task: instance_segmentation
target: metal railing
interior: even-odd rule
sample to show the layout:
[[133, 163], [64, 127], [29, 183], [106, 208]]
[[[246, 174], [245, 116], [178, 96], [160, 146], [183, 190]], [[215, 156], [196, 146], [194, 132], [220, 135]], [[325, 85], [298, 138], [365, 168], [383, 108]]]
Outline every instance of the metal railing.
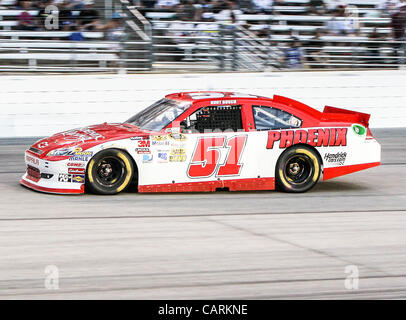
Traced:
[[[116, 41], [106, 41], [106, 32], [84, 32], [86, 38], [92, 40], [76, 42], [68, 40], [69, 32], [62, 31], [40, 32], [16, 31], [0, 31], [0, 71], [95, 72], [129, 72], [152, 71], [160, 72], [171, 71], [252, 71], [306, 69], [331, 69], [344, 68], [348, 69], [395, 68], [404, 67], [406, 62], [406, 41], [378, 40], [364, 36], [323, 36], [316, 38], [308, 33], [306, 26], [299, 26], [269, 25], [267, 35], [261, 36], [238, 24], [214, 22], [163, 20], [149, 21], [127, 0], [115, 0], [111, 3], [124, 19], [122, 36]], [[304, 30], [304, 34], [294, 36], [277, 33], [296, 29]], [[298, 62], [292, 66], [289, 55], [299, 55]], [[294, 41], [300, 41], [300, 49], [291, 45]]]

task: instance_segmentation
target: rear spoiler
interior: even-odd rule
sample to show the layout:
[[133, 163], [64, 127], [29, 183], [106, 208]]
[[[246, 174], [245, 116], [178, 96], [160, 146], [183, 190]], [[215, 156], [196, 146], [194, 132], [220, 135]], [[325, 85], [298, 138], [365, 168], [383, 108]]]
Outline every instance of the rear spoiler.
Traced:
[[369, 124], [370, 114], [363, 113], [334, 107], [329, 106], [325, 106], [322, 116], [321, 120], [324, 121], [328, 121], [341, 120], [361, 123], [362, 124], [368, 128]]

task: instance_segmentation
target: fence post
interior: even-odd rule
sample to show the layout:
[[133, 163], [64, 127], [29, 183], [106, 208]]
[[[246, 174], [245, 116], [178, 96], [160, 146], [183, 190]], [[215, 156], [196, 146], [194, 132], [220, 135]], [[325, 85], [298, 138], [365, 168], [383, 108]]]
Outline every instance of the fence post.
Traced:
[[237, 61], [238, 57], [238, 47], [237, 28], [236, 29], [234, 25], [232, 25], [232, 38], [233, 42], [232, 51], [232, 69], [233, 71], [237, 71], [238, 69], [238, 65]]
[[149, 41], [147, 45], [148, 47], [147, 52], [146, 50], [147, 59], [149, 59], [148, 64], [148, 70], [151, 71], [153, 70], [154, 56], [154, 54], [153, 31], [154, 33], [153, 28], [151, 25], [149, 28], [148, 26], [148, 30], [145, 30], [149, 38]]
[[225, 40], [224, 27], [222, 23], [220, 26], [219, 38], [220, 44], [219, 46], [220, 50], [220, 62], [219, 67], [220, 71], [225, 71], [225, 53], [226, 55], [224, 44], [225, 46]]

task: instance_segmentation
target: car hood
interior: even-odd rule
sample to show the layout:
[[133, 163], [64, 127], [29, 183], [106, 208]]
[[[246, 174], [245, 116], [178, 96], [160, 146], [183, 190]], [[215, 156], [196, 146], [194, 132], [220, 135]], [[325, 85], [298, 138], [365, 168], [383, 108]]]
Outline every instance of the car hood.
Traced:
[[49, 137], [40, 140], [31, 146], [30, 150], [41, 157], [45, 157], [47, 153], [55, 149], [77, 146], [85, 150], [94, 146], [108, 141], [117, 140], [138, 136], [149, 136], [150, 132], [144, 131], [135, 126], [125, 123], [104, 123], [102, 124], [94, 125], [70, 130], [55, 134]]

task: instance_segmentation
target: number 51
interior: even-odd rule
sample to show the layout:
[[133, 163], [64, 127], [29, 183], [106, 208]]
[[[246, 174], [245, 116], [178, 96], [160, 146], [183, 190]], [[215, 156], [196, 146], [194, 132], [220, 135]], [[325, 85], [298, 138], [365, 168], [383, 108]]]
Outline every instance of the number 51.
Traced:
[[[188, 168], [188, 176], [191, 178], [197, 178], [210, 177], [214, 172], [218, 176], [228, 176], [239, 175], [242, 165], [239, 161], [245, 146], [247, 138], [247, 135], [241, 135], [239, 136], [234, 136], [228, 139], [225, 137], [205, 137], [199, 138], [196, 148], [193, 154], [192, 160]], [[226, 157], [225, 163], [220, 165], [219, 163], [221, 152], [220, 148], [228, 148], [228, 153]]]

